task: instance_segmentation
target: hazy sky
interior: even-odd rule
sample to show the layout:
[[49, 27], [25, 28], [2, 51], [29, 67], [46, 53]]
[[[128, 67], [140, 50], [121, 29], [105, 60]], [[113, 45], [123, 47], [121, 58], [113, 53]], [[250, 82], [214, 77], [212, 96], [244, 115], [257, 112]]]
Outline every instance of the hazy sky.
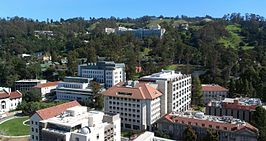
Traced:
[[0, 2], [0, 17], [4, 18], [9, 17], [17, 16], [36, 19], [43, 20], [50, 19], [59, 20], [60, 18], [64, 18], [83, 17], [88, 19], [90, 17], [108, 17], [113, 16], [122, 18], [123, 17], [138, 17], [146, 15], [151, 15], [157, 16], [161, 15], [168, 16], [184, 15], [191, 16], [202, 16], [209, 15], [215, 17], [221, 17], [225, 14], [236, 12], [243, 13], [241, 14], [250, 13], [254, 13], [266, 17], [266, 0], [4, 0]]

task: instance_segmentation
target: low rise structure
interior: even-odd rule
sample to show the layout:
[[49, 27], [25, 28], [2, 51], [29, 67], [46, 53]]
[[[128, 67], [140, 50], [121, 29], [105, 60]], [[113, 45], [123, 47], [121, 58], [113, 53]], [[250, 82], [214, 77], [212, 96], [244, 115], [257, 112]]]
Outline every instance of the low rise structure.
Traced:
[[42, 96], [42, 100], [43, 100], [47, 99], [45, 97], [45, 95], [50, 93], [57, 88], [59, 81], [54, 81], [56, 82], [49, 82], [41, 84], [39, 84], [33, 87], [33, 89], [34, 89]]
[[146, 83], [140, 83], [136, 81], [129, 81], [125, 83], [122, 82], [110, 88], [103, 93], [104, 97], [104, 111], [112, 113], [119, 113], [121, 117], [121, 128], [131, 130], [152, 130], [152, 124], [161, 117], [160, 102], [160, 98], [162, 95], [152, 84]]
[[81, 106], [76, 101], [65, 103], [60, 105], [37, 111], [31, 118], [30, 121], [31, 131], [31, 135], [30, 140], [33, 141], [78, 141], [120, 141], [121, 139], [120, 119], [119, 115], [90, 110], [87, 107]]
[[7, 112], [11, 110], [15, 110], [17, 107], [22, 101], [22, 94], [18, 91], [13, 91], [12, 93], [10, 88], [6, 88], [4, 89], [0, 89], [0, 114], [3, 113]]
[[159, 85], [158, 86], [158, 90], [163, 94], [161, 98], [161, 110], [162, 114], [166, 114], [171, 112], [174, 111], [179, 111], [179, 112], [188, 110], [190, 106], [191, 100], [191, 75], [181, 74], [181, 72], [176, 72], [173, 70], [162, 70], [161, 72], [152, 74], [152, 75], [142, 77], [139, 81], [150, 82], [154, 82]]
[[202, 86], [202, 90], [203, 100], [206, 105], [209, 101], [214, 100], [224, 100], [228, 95], [228, 89], [225, 88], [219, 85], [215, 84], [203, 84]]
[[61, 101], [72, 100], [76, 100], [82, 102], [87, 102], [91, 100], [93, 91], [90, 84], [91, 80], [93, 80], [92, 78], [76, 77], [65, 77], [64, 81], [58, 83], [58, 85], [55, 91], [56, 91], [56, 94], [57, 100]]
[[123, 141], [176, 141], [174, 140], [169, 139], [158, 137], [156, 137], [153, 132], [145, 131], [145, 132], [139, 135], [134, 136], [130, 138], [123, 138]]
[[112, 61], [98, 61], [97, 63], [93, 63], [83, 64], [78, 66], [78, 75], [81, 77], [92, 78], [96, 80], [96, 81], [100, 83], [104, 83], [106, 88], [112, 87], [114, 85], [120, 82], [122, 82], [126, 81], [125, 64], [123, 63], [116, 63]]
[[262, 105], [262, 103], [260, 99], [256, 98], [225, 98], [224, 100], [214, 101], [210, 101], [207, 105], [205, 111], [205, 113], [209, 115], [222, 116], [233, 116], [234, 118], [238, 118], [245, 121], [249, 122], [253, 119], [252, 118], [257, 106]]
[[23, 92], [24, 91], [28, 91], [35, 86], [39, 84], [47, 83], [47, 80], [30, 79], [24, 79], [26, 80], [21, 80], [15, 81], [15, 90], [18, 90]]
[[196, 131], [198, 138], [201, 138], [206, 136], [207, 134], [207, 130], [212, 129], [210, 130], [217, 131], [219, 134], [219, 141], [257, 141], [258, 131], [255, 127], [244, 121], [230, 117], [226, 116], [221, 116], [223, 117], [216, 116], [204, 115], [204, 113], [200, 112], [185, 112], [183, 113], [171, 113], [164, 116], [164, 117], [157, 121], [157, 126], [158, 130], [171, 135], [173, 139], [180, 141], [183, 139], [183, 134], [184, 130], [190, 126]]

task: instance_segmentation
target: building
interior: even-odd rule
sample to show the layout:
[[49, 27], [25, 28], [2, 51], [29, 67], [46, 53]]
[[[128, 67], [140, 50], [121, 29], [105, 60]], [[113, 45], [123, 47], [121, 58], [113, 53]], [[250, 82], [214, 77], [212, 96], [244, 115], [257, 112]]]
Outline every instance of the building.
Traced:
[[122, 82], [126, 81], [125, 64], [123, 63], [116, 63], [112, 61], [98, 61], [97, 63], [93, 63], [83, 64], [78, 66], [78, 75], [82, 77], [92, 78], [96, 80], [96, 81], [100, 83], [104, 83], [106, 88], [112, 87], [114, 85], [120, 82]]
[[135, 37], [140, 38], [148, 37], [151, 36], [155, 36], [161, 38], [162, 38], [164, 34], [167, 31], [163, 28], [161, 28], [161, 26], [157, 24], [156, 26], [153, 26], [148, 29], [141, 28], [135, 29], [122, 27], [114, 28], [105, 28], [105, 31], [107, 34], [114, 33], [118, 35], [121, 35], [127, 33], [132, 33]]
[[33, 87], [33, 89], [37, 90], [40, 95], [41, 93], [42, 99], [43, 100], [47, 99], [45, 97], [45, 95], [50, 93], [57, 88], [59, 81], [54, 81], [56, 82], [50, 82], [39, 84]]
[[158, 90], [163, 93], [161, 100], [161, 111], [162, 115], [166, 114], [173, 111], [179, 111], [179, 112], [188, 110], [190, 106], [191, 100], [191, 75], [181, 74], [181, 72], [176, 72], [173, 70], [162, 70], [161, 72], [152, 74], [152, 75], [142, 77], [139, 81], [154, 82], [158, 84]]
[[137, 136], [134, 136], [130, 138], [123, 138], [123, 141], [176, 141], [174, 140], [169, 139], [158, 137], [156, 137], [153, 132], [145, 131], [145, 132]]
[[47, 80], [30, 79], [24, 79], [26, 80], [21, 80], [15, 81], [15, 90], [18, 90], [23, 92], [24, 91], [28, 91], [33, 87], [39, 84], [47, 83]]
[[58, 85], [55, 91], [56, 91], [56, 94], [57, 100], [61, 101], [76, 100], [82, 102], [90, 101], [92, 97], [93, 93], [92, 87], [91, 87], [90, 83], [92, 79], [93, 78], [75, 77], [65, 77], [64, 81], [58, 83]]
[[152, 130], [152, 125], [155, 121], [161, 117], [160, 102], [160, 98], [162, 95], [152, 84], [144, 83], [140, 83], [136, 81], [128, 81], [125, 83], [122, 82], [110, 88], [103, 93], [104, 97], [104, 111], [112, 113], [119, 113], [121, 117], [121, 128], [131, 130]]
[[228, 95], [228, 89], [225, 88], [219, 85], [215, 84], [203, 84], [202, 87], [203, 100], [206, 105], [209, 101], [214, 100], [224, 100]]
[[18, 91], [13, 91], [12, 93], [10, 88], [3, 88], [5, 89], [0, 89], [0, 114], [3, 113], [8, 112], [8, 111], [16, 109], [18, 105], [22, 102], [22, 94]]
[[255, 112], [257, 106], [262, 105], [262, 103], [260, 99], [256, 98], [225, 98], [224, 100], [212, 101], [209, 102], [206, 107], [205, 112], [205, 113], [209, 115], [222, 116], [232, 116], [235, 118], [236, 118], [249, 122], [252, 120], [253, 113]]
[[219, 140], [222, 141], [257, 141], [258, 131], [258, 129], [257, 129], [250, 124], [244, 121], [227, 116], [224, 116], [220, 117], [216, 116], [204, 115], [204, 113], [200, 112], [187, 112], [179, 113], [175, 112], [177, 113], [171, 113], [166, 115], [162, 118], [157, 121], [157, 128], [161, 131], [172, 136], [172, 138], [178, 141], [181, 141], [183, 137], [183, 133], [185, 129], [189, 126], [190, 126], [196, 131], [197, 135], [198, 138], [202, 138], [206, 136], [207, 134], [207, 130], [212, 129], [210, 130], [217, 131], [219, 134]]
[[38, 111], [32, 116], [30, 120], [31, 132], [30, 140], [33, 141], [98, 141], [120, 141], [121, 139], [120, 119], [118, 114], [102, 113], [104, 112], [89, 110], [86, 106], [81, 106], [75, 101], [71, 101], [73, 102], [66, 103], [56, 106], [44, 109]]

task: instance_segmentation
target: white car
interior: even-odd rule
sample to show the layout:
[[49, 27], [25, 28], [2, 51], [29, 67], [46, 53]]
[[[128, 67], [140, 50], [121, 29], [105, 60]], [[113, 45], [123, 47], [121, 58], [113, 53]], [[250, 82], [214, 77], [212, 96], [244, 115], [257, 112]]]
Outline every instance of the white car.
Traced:
[[6, 114], [2, 114], [1, 116], [0, 114], [0, 119], [7, 117], [7, 115]]

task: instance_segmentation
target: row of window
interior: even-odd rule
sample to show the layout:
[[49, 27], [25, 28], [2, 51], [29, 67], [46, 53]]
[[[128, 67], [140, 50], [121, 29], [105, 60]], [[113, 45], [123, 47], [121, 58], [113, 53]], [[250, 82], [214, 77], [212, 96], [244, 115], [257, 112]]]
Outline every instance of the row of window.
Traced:
[[136, 99], [125, 98], [115, 97], [108, 97], [108, 99], [119, 100], [123, 101], [136, 102], [140, 102], [140, 100]]
[[118, 105], [124, 106], [135, 107], [139, 108], [140, 106], [140, 104], [134, 104], [128, 103], [118, 102], [112, 101], [114, 102], [110, 101], [109, 100], [109, 104]]
[[127, 108], [120, 107], [122, 108], [118, 107], [113, 106], [115, 107], [111, 106], [109, 106], [109, 109], [112, 110], [122, 110], [132, 112], [130, 111], [139, 113], [141, 111], [139, 110]]

